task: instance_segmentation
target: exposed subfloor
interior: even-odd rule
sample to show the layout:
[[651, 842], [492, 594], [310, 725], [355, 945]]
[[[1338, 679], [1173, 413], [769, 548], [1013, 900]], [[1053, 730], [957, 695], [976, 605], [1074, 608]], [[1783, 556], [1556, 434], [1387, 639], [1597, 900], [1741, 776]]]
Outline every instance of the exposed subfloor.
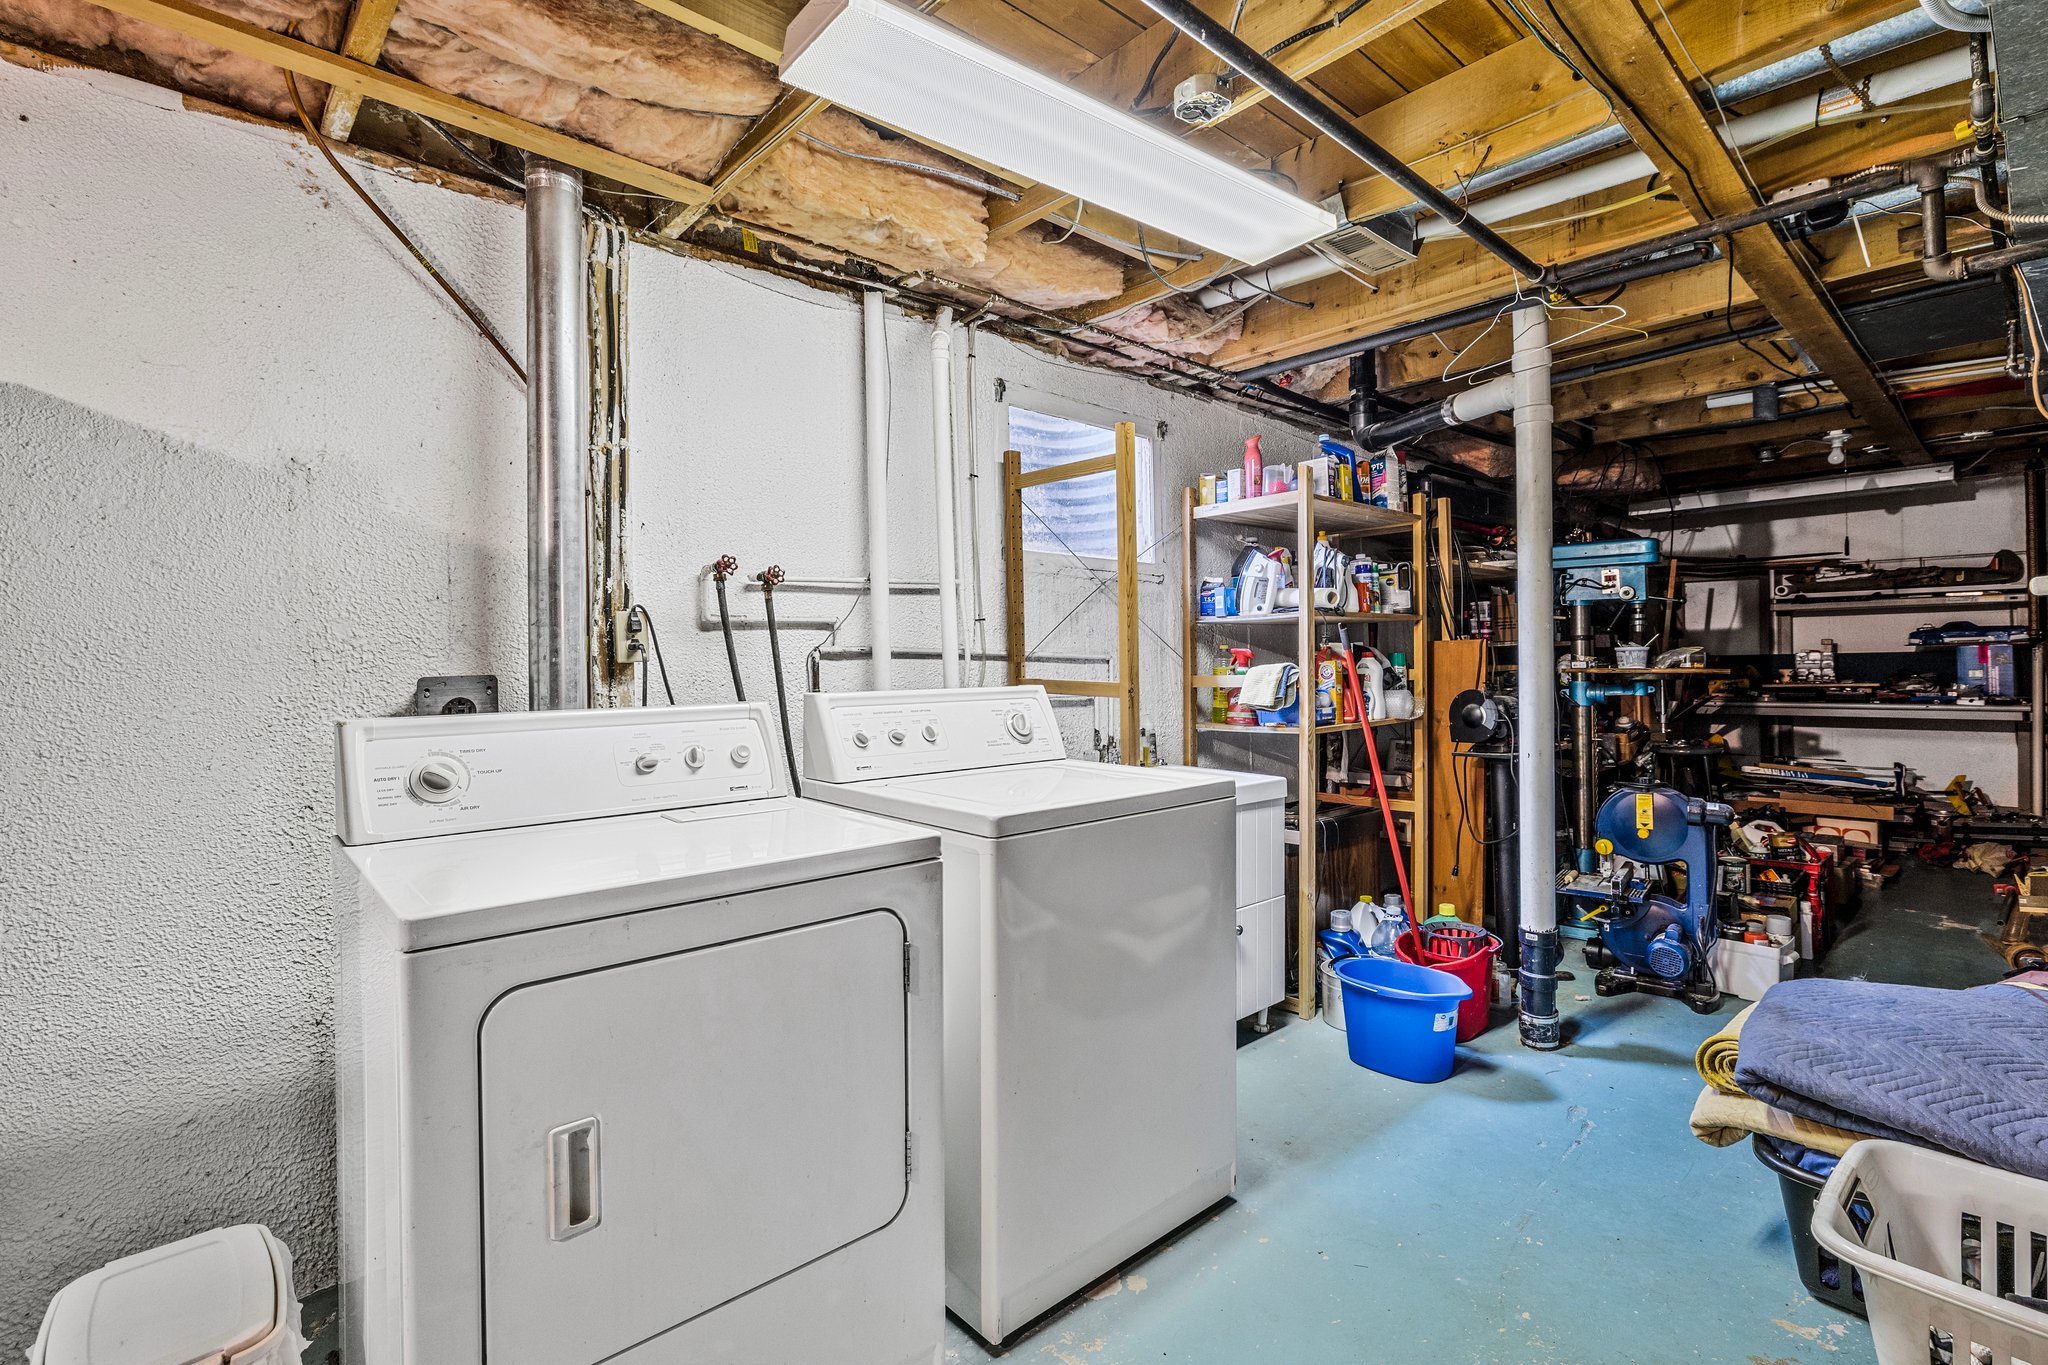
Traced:
[[[1701, 1085], [1691, 1064], [1696, 1044], [1743, 1003], [1729, 1000], [1714, 1020], [1667, 999], [1594, 996], [1591, 972], [1568, 950], [1576, 978], [1559, 989], [1571, 1042], [1552, 1055], [1523, 1050], [1504, 1011], [1441, 1086], [1407, 1085], [1350, 1065], [1341, 1034], [1316, 1021], [1295, 1021], [1241, 1046], [1239, 1194], [1011, 1342], [1007, 1358], [1093, 1365], [1181, 1362], [1375, 1365], [1379, 1362], [1732, 1362], [1738, 1365], [1853, 1365], [1874, 1360], [1867, 1326], [1807, 1296], [1793, 1266], [1777, 1183], [1745, 1145], [1712, 1150], [1691, 1137], [1686, 1118]], [[1908, 866], [1897, 884], [1865, 902], [1825, 964], [1825, 974], [1956, 988], [1997, 979], [2004, 964], [1979, 936], [1995, 916], [1989, 877]], [[999, 1358], [950, 1320], [946, 1361], [965, 1363]]]

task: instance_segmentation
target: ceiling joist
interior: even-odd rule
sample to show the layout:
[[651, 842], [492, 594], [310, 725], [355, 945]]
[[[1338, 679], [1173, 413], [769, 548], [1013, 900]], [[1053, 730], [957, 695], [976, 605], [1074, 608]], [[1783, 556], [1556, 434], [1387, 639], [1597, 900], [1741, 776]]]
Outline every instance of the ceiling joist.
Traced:
[[[1754, 209], [1762, 202], [1760, 194], [1701, 109], [1690, 82], [1656, 36], [1655, 28], [1631, 0], [1536, 0], [1537, 18], [1587, 79], [1603, 89], [1639, 147], [1654, 162], [1694, 218], [1701, 222]], [[1834, 308], [1811, 262], [1780, 238], [1770, 225], [1762, 225], [1734, 234], [1730, 246], [1736, 268], [1790, 334], [1838, 388], [1879, 442], [1907, 463], [1926, 463], [1931, 459], [1903, 411]]]
[[276, 66], [364, 97], [369, 97], [626, 185], [682, 202], [697, 203], [709, 197], [708, 187], [694, 180], [631, 159], [592, 144], [460, 98], [381, 69], [184, 0], [96, 0], [102, 7]]
[[[373, 67], [377, 63], [389, 33], [396, 7], [396, 0], [355, 0], [338, 50], [341, 55]], [[362, 98], [358, 92], [337, 86], [331, 88], [321, 119], [322, 134], [331, 141], [346, 142], [351, 136]]]

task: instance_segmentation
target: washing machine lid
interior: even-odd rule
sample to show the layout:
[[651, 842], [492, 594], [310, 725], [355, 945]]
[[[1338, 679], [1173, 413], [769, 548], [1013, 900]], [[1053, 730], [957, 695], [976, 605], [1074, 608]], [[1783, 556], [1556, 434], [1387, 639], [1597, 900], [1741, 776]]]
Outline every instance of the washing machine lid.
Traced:
[[383, 912], [401, 951], [420, 950], [929, 860], [938, 857], [938, 839], [926, 832], [812, 800], [775, 798], [739, 805], [644, 814], [341, 849], [364, 883], [363, 905]]
[[1147, 768], [1064, 759], [1045, 762], [843, 784], [810, 783], [807, 790], [820, 797], [868, 811], [962, 833], [992, 839], [1236, 797], [1228, 776], [1185, 769]]
[[31, 1365], [219, 1365], [267, 1342], [283, 1325], [281, 1248], [261, 1225], [242, 1225], [211, 1231], [115, 1261], [67, 1285], [49, 1305]]

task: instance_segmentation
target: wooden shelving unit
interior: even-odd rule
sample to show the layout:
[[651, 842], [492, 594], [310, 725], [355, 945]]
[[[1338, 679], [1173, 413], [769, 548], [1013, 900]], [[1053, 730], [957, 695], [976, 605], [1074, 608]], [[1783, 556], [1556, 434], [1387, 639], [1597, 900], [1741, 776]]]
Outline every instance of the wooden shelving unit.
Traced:
[[[1266, 633], [1290, 625], [1304, 714], [1313, 716], [1317, 652], [1330, 630], [1340, 625], [1405, 627], [1410, 682], [1427, 716], [1432, 699], [1429, 692], [1428, 505], [1418, 494], [1405, 512], [1294, 492], [1207, 506], [1197, 505], [1192, 488], [1182, 498], [1183, 656], [1191, 666], [1201, 658], [1202, 636], [1221, 630]], [[1348, 550], [1370, 550], [1372, 542], [1398, 541], [1414, 569], [1415, 610], [1403, 613], [1292, 611], [1259, 616], [1204, 618], [1198, 614], [1197, 537], [1202, 530], [1248, 527], [1287, 532], [1297, 567], [1310, 565], [1319, 531]], [[1320, 791], [1321, 756], [1327, 737], [1359, 735], [1366, 727], [1359, 723], [1248, 727], [1213, 723], [1201, 694], [1216, 686], [1220, 676], [1190, 669], [1186, 675], [1183, 762], [1198, 765], [1204, 734], [1292, 741], [1295, 746], [1298, 847], [1296, 994], [1283, 1003], [1305, 1019], [1315, 1012], [1317, 903], [1320, 884], [1316, 828], [1319, 806], [1377, 807], [1377, 801]], [[1411, 886], [1425, 898], [1429, 887], [1429, 744], [1418, 730], [1414, 747], [1413, 796], [1389, 800], [1389, 808], [1405, 822]], [[1376, 731], [1416, 724], [1408, 719], [1371, 722]], [[1306, 464], [1299, 471], [1298, 484], [1305, 487], [1310, 477]], [[1411, 913], [1428, 914], [1427, 906], [1411, 906]]]

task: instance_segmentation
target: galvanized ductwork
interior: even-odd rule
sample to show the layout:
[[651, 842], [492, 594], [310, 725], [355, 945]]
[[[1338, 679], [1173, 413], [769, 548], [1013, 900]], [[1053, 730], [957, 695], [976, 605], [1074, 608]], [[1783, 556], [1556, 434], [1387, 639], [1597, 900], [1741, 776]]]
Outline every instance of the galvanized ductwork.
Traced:
[[582, 173], [533, 155], [525, 162], [527, 316], [529, 707], [536, 710], [577, 709], [589, 706], [589, 600], [586, 531], [587, 471], [590, 389]]

